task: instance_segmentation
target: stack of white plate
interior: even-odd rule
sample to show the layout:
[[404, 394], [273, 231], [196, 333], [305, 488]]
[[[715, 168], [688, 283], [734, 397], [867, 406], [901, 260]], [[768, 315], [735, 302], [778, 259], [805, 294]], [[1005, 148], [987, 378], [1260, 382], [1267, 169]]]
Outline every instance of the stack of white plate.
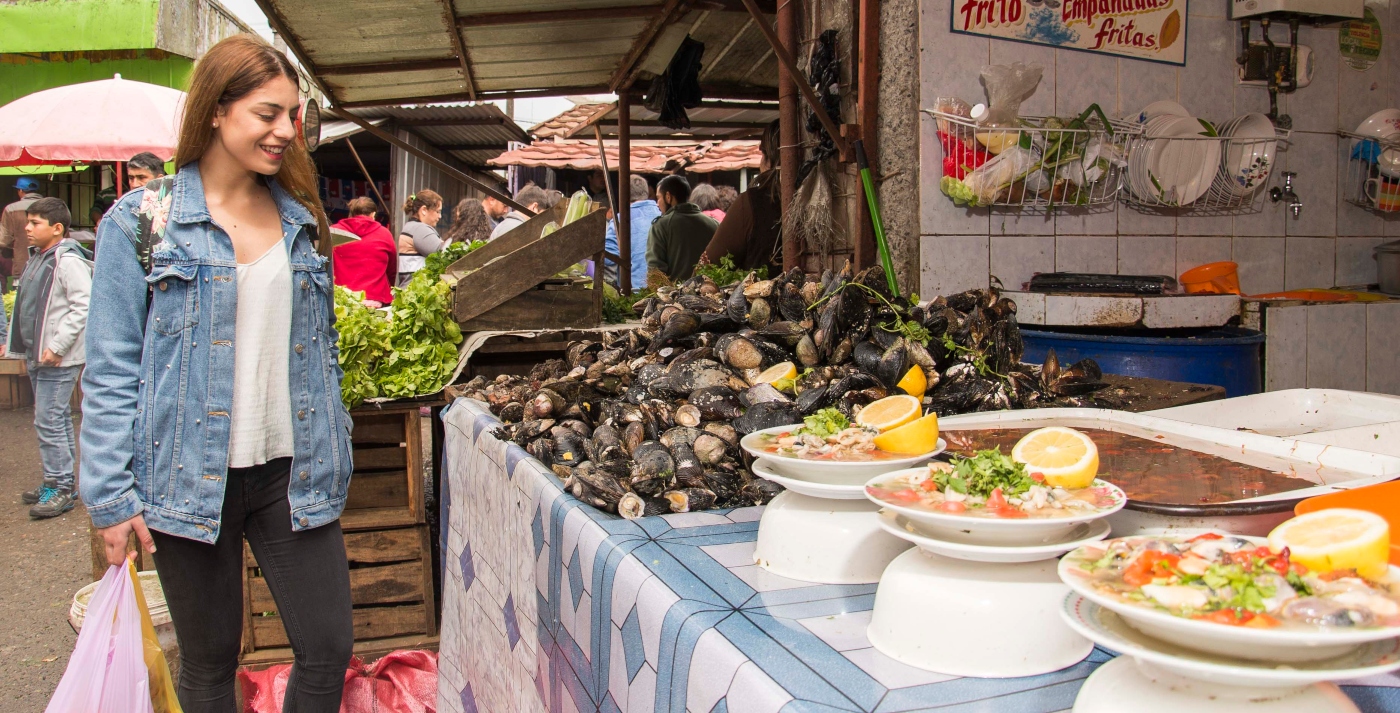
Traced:
[[1392, 179], [1400, 179], [1400, 150], [1388, 147], [1400, 142], [1400, 110], [1389, 108], [1376, 112], [1358, 125], [1355, 133], [1362, 136], [1371, 137], [1384, 141], [1387, 147], [1380, 151], [1375, 160], [1379, 172], [1386, 177]]
[[1116, 505], [1066, 518], [999, 519], [941, 512], [895, 504], [876, 497], [870, 489], [886, 490], [887, 481], [919, 472], [919, 468], [880, 475], [867, 484], [866, 496], [884, 508], [878, 522], [886, 532], [918, 546], [891, 561], [881, 578], [867, 634], [873, 646], [886, 655], [912, 666], [949, 675], [1001, 678], [1037, 675], [1063, 669], [1080, 661], [1092, 651], [1092, 643], [1055, 617], [1068, 590], [1057, 578], [1055, 558], [1082, 545], [1102, 540], [1111, 531], [1106, 518], [1126, 504], [1126, 494], [1102, 480], [1094, 484], [1112, 489]]
[[1210, 137], [1207, 125], [1174, 102], [1165, 101], [1152, 103], [1137, 116], [1144, 128], [1143, 137], [1134, 144], [1128, 158], [1127, 186], [1137, 200], [1150, 205], [1183, 206], [1193, 203], [1206, 194], [1215, 180], [1221, 161], [1221, 141]]
[[909, 543], [885, 532], [878, 523], [878, 509], [865, 499], [864, 485], [870, 478], [884, 472], [927, 462], [947, 445], [940, 439], [936, 450], [918, 455], [867, 461], [822, 461], [784, 456], [768, 452], [762, 440], [764, 435], [796, 430], [801, 423], [751, 433], [741, 440], [740, 446], [755, 458], [751, 468], [755, 475], [783, 486], [786, 490], [768, 503], [760, 520], [755, 550], [755, 563], [773, 574], [801, 581], [830, 584], [876, 583], [888, 564], [901, 553], [911, 548]]
[[1214, 189], [1224, 197], [1233, 196], [1248, 197], [1266, 184], [1274, 169], [1277, 149], [1277, 136], [1274, 126], [1267, 116], [1255, 112], [1237, 117], [1217, 128], [1225, 146]]
[[[1088, 554], [1073, 553], [1060, 561], [1059, 576], [1072, 591], [1063, 602], [1060, 616], [1073, 631], [1124, 657], [1101, 667], [1084, 684], [1073, 710], [1080, 713], [1122, 710], [1123, 700], [1133, 700], [1142, 713], [1187, 710], [1209, 713], [1246, 709], [1262, 713], [1358, 713], [1358, 709], [1330, 682], [1381, 674], [1400, 669], [1400, 627], [1357, 629], [1259, 629], [1184, 618], [1104, 594], [1091, 585], [1075, 564]], [[1243, 538], [1264, 545], [1263, 538]], [[1400, 575], [1400, 568], [1392, 568], [1392, 577]]]

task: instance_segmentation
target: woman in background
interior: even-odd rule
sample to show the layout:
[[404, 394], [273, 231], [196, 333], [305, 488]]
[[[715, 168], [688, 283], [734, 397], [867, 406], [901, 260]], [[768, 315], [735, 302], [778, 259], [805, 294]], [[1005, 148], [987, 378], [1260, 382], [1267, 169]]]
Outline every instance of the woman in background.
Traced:
[[441, 249], [443, 242], [437, 233], [436, 226], [441, 217], [443, 200], [440, 195], [429, 189], [421, 189], [408, 197], [403, 206], [403, 211], [407, 219], [400, 231], [398, 242], [398, 265], [400, 286], [407, 283], [414, 273], [424, 267], [424, 257]]
[[704, 215], [708, 216], [719, 222], [724, 221], [725, 213], [720, 207], [718, 191], [713, 185], [706, 183], [700, 183], [691, 192], [690, 201], [696, 205]]
[[455, 243], [469, 243], [475, 241], [484, 241], [488, 240], [493, 227], [490, 222], [483, 205], [482, 200], [474, 198], [463, 198], [453, 210], [453, 221], [444, 237], [444, 245]]
[[352, 291], [364, 293], [363, 303], [374, 310], [392, 302], [391, 287], [398, 274], [398, 257], [395, 242], [387, 229], [376, 221], [376, 206], [372, 199], [362, 195], [350, 201], [348, 205], [350, 215], [333, 226], [359, 236], [359, 240], [336, 246], [333, 253], [333, 272], [335, 283]]

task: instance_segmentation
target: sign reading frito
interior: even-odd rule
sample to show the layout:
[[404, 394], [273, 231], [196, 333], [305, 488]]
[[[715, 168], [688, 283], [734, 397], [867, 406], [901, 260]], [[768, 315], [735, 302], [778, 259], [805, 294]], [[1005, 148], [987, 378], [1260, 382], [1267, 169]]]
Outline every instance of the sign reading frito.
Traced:
[[1185, 65], [1187, 0], [952, 0], [951, 30], [957, 32], [1179, 65]]

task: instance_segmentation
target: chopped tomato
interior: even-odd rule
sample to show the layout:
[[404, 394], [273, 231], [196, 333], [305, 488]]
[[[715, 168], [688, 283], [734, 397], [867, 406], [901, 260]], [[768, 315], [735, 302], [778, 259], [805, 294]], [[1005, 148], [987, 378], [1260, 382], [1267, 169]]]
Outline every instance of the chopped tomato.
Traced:
[[1043, 473], [1035, 472], [1030, 474], [1030, 478], [1034, 481], [1038, 483], [1045, 483], [1045, 477]]
[[1243, 550], [1223, 555], [1230, 563], [1245, 565], [1250, 564], [1253, 556], [1252, 552]]
[[928, 491], [933, 491], [937, 489], [937, 482], [931, 479], [923, 481], [920, 485], [921, 489]]
[[967, 509], [966, 505], [962, 502], [958, 501], [945, 501], [938, 506], [939, 509], [950, 513], [964, 513]]
[[916, 491], [908, 489], [901, 489], [895, 490], [889, 492], [889, 496], [893, 499], [903, 502], [917, 502], [922, 498]]
[[1291, 555], [1289, 548], [1284, 547], [1281, 552], [1270, 560], [1266, 560], [1270, 567], [1279, 575], [1285, 575], [1290, 571], [1291, 567], [1290, 557]]
[[1272, 628], [1280, 625], [1281, 621], [1265, 613], [1257, 613], [1247, 622], [1243, 625], [1253, 628]]
[[1216, 540], [1223, 539], [1222, 535], [1212, 532], [1208, 532], [1192, 538], [1186, 542], [1193, 543], [1200, 541]]
[[1174, 568], [1181, 559], [1179, 555], [1148, 550], [1144, 552], [1134, 559], [1124, 571], [1123, 578], [1125, 583], [1135, 586], [1140, 586], [1152, 583], [1155, 579], [1169, 577], [1175, 574]]
[[987, 498], [986, 503], [986, 508], [990, 510], [998, 510], [1007, 507], [1007, 501], [1002, 492], [1001, 488], [995, 488]]
[[989, 509], [995, 516], [1010, 519], [1016, 519], [1027, 518], [1028, 514], [1017, 508], [1009, 506], [993, 509]]
[[1290, 566], [1291, 571], [1296, 574], [1300, 576], [1308, 573], [1309, 571], [1307, 567], [1299, 563], [1293, 562]]
[[1257, 615], [1247, 610], [1223, 609], [1217, 611], [1199, 615], [1195, 617], [1200, 620], [1204, 620], [1227, 625], [1240, 626], [1248, 624]]

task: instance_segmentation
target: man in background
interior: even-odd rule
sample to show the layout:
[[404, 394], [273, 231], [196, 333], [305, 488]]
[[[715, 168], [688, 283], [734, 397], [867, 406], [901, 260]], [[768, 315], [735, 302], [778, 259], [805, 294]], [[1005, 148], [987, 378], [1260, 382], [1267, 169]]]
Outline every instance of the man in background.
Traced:
[[[518, 191], [514, 197], [515, 203], [525, 207], [533, 213], [538, 213], [548, 199], [546, 191], [533, 183], [529, 183]], [[510, 210], [502, 216], [491, 234], [490, 239], [494, 240], [527, 221], [530, 216], [518, 211]], [[485, 201], [489, 200], [504, 208], [504, 204], [492, 198], [488, 197], [483, 203], [483, 207], [491, 217], [491, 208], [487, 208]]]
[[18, 200], [6, 206], [0, 216], [0, 263], [1, 279], [22, 273], [28, 258], [29, 241], [25, 233], [27, 221], [26, 211], [31, 204], [43, 197], [39, 192], [39, 184], [36, 179], [29, 177], [22, 177], [15, 181], [14, 187]]
[[504, 203], [492, 195], [488, 195], [482, 199], [482, 206], [492, 226], [493, 230], [510, 213], [510, 208]]
[[669, 174], [657, 184], [658, 205], [664, 214], [653, 222], [647, 240], [647, 263], [650, 269], [664, 274], [674, 284], [692, 277], [695, 267], [715, 233], [719, 223], [704, 215], [696, 205], [690, 202], [691, 188], [684, 177]]
[[150, 152], [142, 152], [132, 157], [127, 163], [127, 169], [129, 190], [141, 189], [148, 182], [165, 175], [164, 162]]
[[[630, 180], [630, 265], [631, 285], [634, 290], [646, 288], [648, 235], [653, 222], [662, 214], [656, 202], [651, 199], [648, 183], [643, 175], [633, 174]], [[605, 251], [621, 256], [615, 221], [609, 221], [607, 225]], [[610, 262], [606, 262], [605, 279], [616, 286], [620, 286], [618, 267]]]
[[732, 256], [737, 270], [746, 271], [768, 266], [770, 276], [778, 273], [782, 263], [779, 253], [781, 247], [780, 232], [782, 217], [779, 187], [779, 142], [778, 123], [775, 119], [765, 131], [760, 143], [761, 157], [760, 174], [749, 186], [726, 210], [725, 217], [705, 252], [705, 259], [714, 265], [727, 255]]

